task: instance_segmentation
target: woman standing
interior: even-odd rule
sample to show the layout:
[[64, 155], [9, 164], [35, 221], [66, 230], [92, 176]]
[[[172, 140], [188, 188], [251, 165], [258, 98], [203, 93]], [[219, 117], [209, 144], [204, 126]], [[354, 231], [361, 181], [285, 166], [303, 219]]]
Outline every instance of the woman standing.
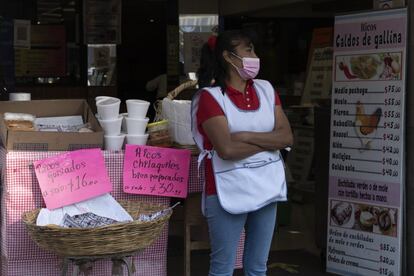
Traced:
[[245, 32], [236, 30], [223, 32], [215, 40], [213, 36], [203, 48], [199, 73], [199, 84], [201, 89], [194, 97], [192, 102], [193, 134], [195, 141], [202, 151], [199, 160], [205, 159], [206, 184], [203, 199], [203, 212], [208, 221], [211, 249], [210, 276], [221, 276], [233, 274], [237, 246], [243, 227], [246, 231], [246, 238], [243, 264], [245, 275], [254, 276], [266, 275], [267, 261], [276, 220], [276, 202], [286, 200], [286, 186], [283, 163], [278, 150], [292, 145], [293, 139], [289, 123], [281, 107], [279, 98], [269, 82], [262, 80], [254, 79], [259, 72], [260, 62], [255, 53], [251, 37]]

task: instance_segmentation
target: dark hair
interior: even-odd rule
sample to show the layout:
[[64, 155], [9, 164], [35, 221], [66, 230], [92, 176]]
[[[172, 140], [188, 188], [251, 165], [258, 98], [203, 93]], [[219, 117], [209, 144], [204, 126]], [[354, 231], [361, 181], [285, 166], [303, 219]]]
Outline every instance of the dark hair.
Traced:
[[225, 82], [228, 72], [228, 67], [229, 65], [223, 57], [223, 52], [226, 50], [230, 52], [235, 52], [235, 48], [242, 43], [250, 44], [254, 42], [254, 37], [252, 33], [246, 30], [228, 30], [218, 35], [214, 49], [210, 48], [209, 44], [205, 43], [201, 49], [200, 66], [197, 73], [198, 75], [198, 80], [199, 88], [207, 87], [211, 86], [212, 79], [214, 82], [214, 86], [220, 86], [224, 94], [226, 88], [226, 84]]

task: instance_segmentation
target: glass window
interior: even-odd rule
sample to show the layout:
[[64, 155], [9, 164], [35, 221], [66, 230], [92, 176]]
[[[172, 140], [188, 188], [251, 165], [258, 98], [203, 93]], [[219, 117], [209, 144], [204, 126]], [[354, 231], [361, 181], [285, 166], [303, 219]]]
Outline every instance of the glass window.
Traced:
[[184, 64], [184, 71], [187, 75], [187, 78], [194, 79], [198, 66], [201, 47], [207, 40], [210, 35], [217, 32], [219, 18], [217, 14], [187, 14], [179, 16], [179, 30], [180, 58], [179, 56], [180, 63]]
[[109, 86], [116, 85], [116, 44], [88, 44], [88, 86]]

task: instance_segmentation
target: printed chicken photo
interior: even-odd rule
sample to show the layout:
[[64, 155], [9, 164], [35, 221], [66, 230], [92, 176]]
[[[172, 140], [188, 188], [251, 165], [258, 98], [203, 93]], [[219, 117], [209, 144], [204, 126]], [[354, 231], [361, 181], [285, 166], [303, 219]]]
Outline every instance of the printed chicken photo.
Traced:
[[363, 149], [370, 148], [370, 145], [373, 135], [377, 129], [382, 115], [382, 108], [377, 108], [372, 114], [366, 114], [364, 106], [359, 100], [356, 105], [356, 110], [355, 127], [357, 136], [360, 138]]
[[377, 129], [382, 113], [382, 109], [381, 108], [377, 108], [374, 112], [373, 114], [365, 114], [364, 107], [362, 103], [358, 101], [356, 107], [356, 120], [361, 122], [360, 131], [363, 135], [367, 135], [370, 134]]

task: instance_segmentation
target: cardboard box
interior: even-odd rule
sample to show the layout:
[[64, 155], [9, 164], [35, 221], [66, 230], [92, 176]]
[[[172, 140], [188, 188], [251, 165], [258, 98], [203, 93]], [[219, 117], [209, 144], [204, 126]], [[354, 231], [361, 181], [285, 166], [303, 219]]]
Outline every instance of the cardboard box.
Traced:
[[[91, 110], [85, 100], [72, 99], [70, 100], [45, 100], [23, 101], [12, 101], [0, 102], [0, 130], [3, 146], [8, 150], [35, 151], [61, 151], [74, 150], [84, 148], [102, 148], [103, 142], [103, 131]], [[29, 131], [19, 131], [7, 129], [3, 117], [4, 112], [27, 113], [40, 117], [67, 116], [82, 115], [84, 122], [89, 122], [94, 132], [90, 133], [66, 132], [51, 132]]]

